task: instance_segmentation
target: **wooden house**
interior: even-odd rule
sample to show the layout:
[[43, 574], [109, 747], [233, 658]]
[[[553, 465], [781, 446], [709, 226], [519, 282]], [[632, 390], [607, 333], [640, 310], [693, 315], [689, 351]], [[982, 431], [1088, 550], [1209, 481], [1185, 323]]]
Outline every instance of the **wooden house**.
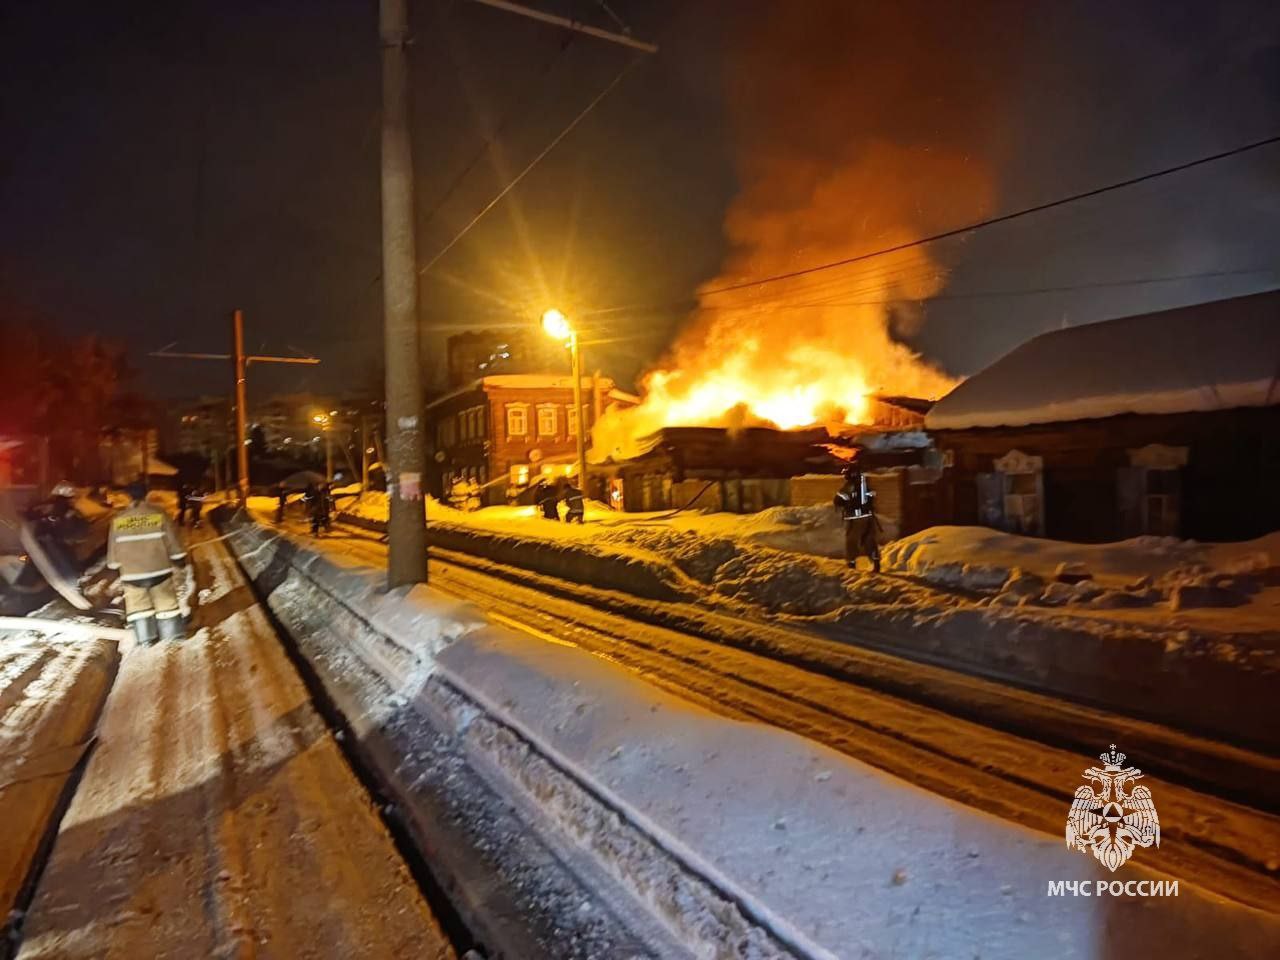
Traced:
[[1280, 528], [1280, 290], [1061, 329], [1034, 338], [961, 384], [934, 406], [924, 420], [942, 459], [947, 511], [952, 523], [984, 525], [1031, 535], [1083, 542], [1105, 542], [1147, 534], [1220, 541], [1252, 538]]

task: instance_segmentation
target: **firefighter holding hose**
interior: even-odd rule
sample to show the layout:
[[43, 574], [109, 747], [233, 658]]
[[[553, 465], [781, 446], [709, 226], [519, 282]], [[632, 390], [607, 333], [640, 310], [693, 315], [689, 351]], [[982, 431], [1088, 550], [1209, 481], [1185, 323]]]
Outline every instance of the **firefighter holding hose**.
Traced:
[[870, 560], [874, 573], [880, 573], [880, 554], [878, 542], [878, 524], [874, 510], [874, 491], [869, 488], [866, 476], [859, 467], [855, 458], [844, 471], [845, 482], [835, 496], [834, 503], [844, 524], [846, 561], [850, 567], [856, 568], [858, 557], [865, 556]]
[[132, 503], [112, 517], [108, 540], [107, 567], [119, 572], [124, 591], [126, 619], [139, 643], [150, 645], [160, 639], [185, 640], [185, 629], [174, 583], [174, 563], [185, 561], [186, 552], [167, 513], [146, 502], [145, 485], [136, 483], [126, 489]]

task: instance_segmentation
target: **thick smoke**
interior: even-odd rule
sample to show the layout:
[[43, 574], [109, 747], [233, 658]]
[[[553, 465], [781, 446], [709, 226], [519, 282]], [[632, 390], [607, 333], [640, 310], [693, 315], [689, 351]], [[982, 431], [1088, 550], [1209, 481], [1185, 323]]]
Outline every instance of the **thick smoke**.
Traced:
[[944, 286], [948, 267], [922, 246], [845, 267], [738, 291], [713, 292], [744, 281], [882, 250], [973, 219], [989, 209], [995, 191], [987, 163], [1007, 77], [986, 69], [973, 47], [1017, 39], [1015, 24], [987, 6], [977, 25], [962, 6], [805, 1], [742, 12], [726, 79], [740, 189], [724, 220], [727, 252], [721, 274], [701, 287], [698, 307], [666, 356], [643, 380], [643, 406], [599, 424], [596, 453], [628, 456], [635, 440], [665, 425], [770, 422], [788, 428], [816, 421], [857, 422], [867, 393], [939, 396], [955, 382], [899, 341], [921, 321], [921, 303]]

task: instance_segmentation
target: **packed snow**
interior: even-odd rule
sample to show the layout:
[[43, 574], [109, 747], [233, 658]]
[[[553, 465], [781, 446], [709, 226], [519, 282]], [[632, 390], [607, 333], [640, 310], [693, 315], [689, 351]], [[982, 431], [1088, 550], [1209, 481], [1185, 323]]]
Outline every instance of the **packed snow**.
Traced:
[[942, 527], [930, 528], [886, 545], [883, 556], [884, 568], [934, 584], [988, 595], [993, 603], [1014, 606], [1068, 606], [1110, 610], [1160, 606], [1157, 615], [1199, 608], [1215, 608], [1221, 626], [1244, 628], [1259, 617], [1271, 617], [1273, 630], [1280, 625], [1280, 532], [1242, 543], [1208, 544], [1168, 537], [1145, 536], [1108, 544], [1077, 544], [1016, 535], [981, 527]]
[[[682, 512], [618, 513], [601, 504], [588, 502], [585, 525], [544, 520], [532, 506], [493, 506], [469, 513], [427, 500], [429, 522], [488, 534], [511, 541], [550, 542], [606, 561], [611, 557], [657, 570], [672, 569], [683, 579], [675, 586], [707, 598], [749, 603], [774, 613], [821, 617], [851, 605], [888, 604], [938, 610], [968, 604], [1016, 607], [1033, 616], [1037, 610], [1181, 629], [1186, 626], [1228, 634], [1280, 631], [1280, 532], [1246, 543], [1208, 544], [1163, 537], [1141, 537], [1113, 544], [1078, 544], [1019, 536], [981, 527], [934, 527], [886, 544], [883, 553], [883, 578], [844, 565], [842, 530], [835, 510], [825, 506], [782, 506], [751, 514]], [[386, 521], [386, 494], [370, 493], [346, 505], [343, 512], [375, 525]]]
[[198, 591], [217, 598], [196, 607], [192, 635], [183, 643], [134, 648], [125, 655], [96, 731], [96, 740], [26, 917], [19, 958], [302, 956], [416, 956], [446, 960], [454, 955], [363, 789], [319, 716], [266, 616], [223, 544], [203, 531], [191, 541]]
[[[1051, 898], [1045, 895], [1049, 881], [1114, 880], [1091, 859], [1068, 851], [1061, 841], [937, 797], [806, 739], [764, 725], [732, 721], [659, 691], [631, 672], [574, 648], [496, 626], [475, 628], [472, 610], [462, 616], [431, 588], [372, 596], [351, 571], [315, 562], [299, 552], [291, 565], [325, 581], [325, 594], [343, 597], [366, 622], [390, 623], [391, 606], [403, 605], [390, 638], [431, 665], [421, 671], [460, 690], [483, 709], [459, 721], [474, 729], [496, 719], [586, 785], [624, 818], [620, 826], [593, 819], [590, 831], [577, 819], [582, 811], [547, 783], [494, 756], [494, 766], [539, 791], [535, 802], [555, 829], [576, 831], [583, 846], [616, 854], [625, 843], [607, 831], [635, 826], [804, 956], [834, 958], [865, 956], [1104, 957], [1124, 954], [1186, 956], [1189, 948], [1224, 955], [1263, 955], [1280, 947], [1280, 926], [1268, 915], [1241, 910], [1184, 884], [1177, 900]], [[642, 877], [632, 878], [666, 909], [700, 909], [701, 904], [670, 899]], [[255, 554], [270, 549], [268, 536], [252, 534], [236, 548]], [[1148, 878], [1155, 856], [1128, 866], [1125, 879]], [[724, 943], [716, 957], [758, 956], [736, 941]], [[501, 737], [488, 741], [505, 756], [529, 757]], [[316, 548], [329, 558], [330, 544], [322, 539]], [[351, 639], [352, 644], [376, 649], [364, 639]], [[264, 572], [276, 566], [258, 557]]]

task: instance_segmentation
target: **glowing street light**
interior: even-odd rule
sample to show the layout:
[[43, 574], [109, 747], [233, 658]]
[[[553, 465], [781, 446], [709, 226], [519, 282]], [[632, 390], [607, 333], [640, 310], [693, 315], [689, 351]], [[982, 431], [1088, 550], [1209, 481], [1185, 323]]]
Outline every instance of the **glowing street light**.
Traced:
[[573, 339], [574, 333], [565, 315], [557, 309], [549, 309], [542, 314], [542, 325], [545, 332], [554, 339], [567, 343]]
[[583, 409], [581, 383], [582, 379], [581, 360], [577, 333], [572, 327], [567, 318], [560, 310], [552, 308], [545, 311], [541, 319], [543, 329], [551, 337], [568, 345], [571, 352], [573, 384], [573, 399], [575, 410], [577, 467], [578, 471], [578, 483], [584, 497], [588, 497], [585, 451], [585, 418]]

